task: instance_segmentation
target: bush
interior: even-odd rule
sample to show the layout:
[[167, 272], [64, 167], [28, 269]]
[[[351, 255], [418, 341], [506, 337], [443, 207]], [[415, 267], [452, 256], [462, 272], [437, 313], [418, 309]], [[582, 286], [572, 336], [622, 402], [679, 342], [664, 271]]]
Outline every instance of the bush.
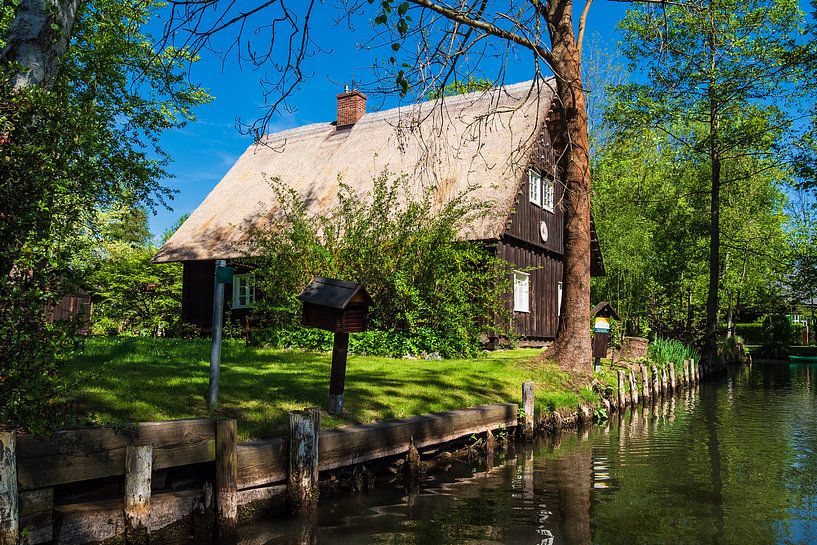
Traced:
[[693, 347], [686, 345], [682, 342], [674, 339], [669, 339], [657, 338], [649, 344], [648, 351], [648, 357], [650, 361], [660, 368], [665, 368], [671, 363], [675, 365], [676, 370], [682, 369], [683, 361], [687, 359], [694, 359], [697, 363], [701, 357], [699, 352]]
[[279, 180], [270, 182], [282, 206], [282, 214], [269, 228], [254, 237], [262, 256], [255, 261], [257, 285], [261, 295], [254, 314], [263, 327], [273, 327], [271, 338], [286, 339], [295, 346], [302, 335], [291, 328], [299, 323], [301, 305], [296, 296], [314, 275], [361, 282], [375, 301], [370, 310], [370, 327], [378, 331], [352, 337], [360, 353], [401, 355], [430, 351], [452, 356], [472, 356], [480, 351], [482, 334], [508, 337], [509, 316], [501, 295], [510, 291], [508, 264], [494, 255], [490, 247], [457, 239], [460, 228], [478, 214], [490, 213], [486, 205], [468, 204], [463, 194], [442, 205], [434, 205], [434, 187], [415, 198], [405, 177], [393, 179], [385, 172], [375, 179], [370, 194], [362, 196], [341, 183], [336, 207], [319, 217], [307, 216], [306, 205], [298, 195]]
[[[444, 335], [427, 328], [419, 328], [412, 332], [373, 330], [351, 334], [349, 338], [349, 351], [356, 354], [399, 358], [408, 356], [417, 357], [423, 354], [438, 354], [446, 359], [464, 355], [473, 356], [477, 354], [470, 345], [467, 339], [459, 339]], [[276, 348], [288, 348], [323, 352], [332, 350], [333, 342], [333, 334], [327, 331], [299, 326], [279, 326], [265, 329], [253, 334], [253, 343]]]

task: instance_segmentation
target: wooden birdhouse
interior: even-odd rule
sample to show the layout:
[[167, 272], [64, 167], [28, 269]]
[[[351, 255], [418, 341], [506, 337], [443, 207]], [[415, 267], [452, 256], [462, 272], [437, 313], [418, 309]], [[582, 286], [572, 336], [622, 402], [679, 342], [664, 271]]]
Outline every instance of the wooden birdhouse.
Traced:
[[334, 335], [328, 406], [329, 414], [341, 415], [343, 406], [346, 364], [348, 349], [349, 334], [366, 330], [367, 326], [368, 310], [372, 300], [362, 285], [358, 283], [315, 276], [298, 297], [303, 303], [302, 325], [332, 331]]
[[315, 276], [298, 297], [303, 302], [302, 326], [324, 329], [336, 333], [348, 333], [361, 332], [367, 329], [368, 310], [372, 300], [362, 285], [358, 283]]
[[595, 360], [597, 370], [598, 370], [599, 360], [606, 357], [609, 340], [610, 326], [610, 318], [619, 320], [619, 315], [613, 306], [609, 302], [603, 301], [592, 308], [591, 313], [593, 320], [592, 356]]

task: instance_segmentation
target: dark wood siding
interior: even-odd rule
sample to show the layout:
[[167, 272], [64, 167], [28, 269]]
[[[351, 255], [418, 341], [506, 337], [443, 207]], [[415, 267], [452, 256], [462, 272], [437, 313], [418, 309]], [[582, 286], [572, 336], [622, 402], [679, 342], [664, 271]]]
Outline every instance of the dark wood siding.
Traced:
[[215, 268], [215, 261], [198, 261], [184, 262], [183, 267], [182, 312], [182, 321], [198, 326], [206, 330], [210, 329], [212, 325], [213, 287]]
[[[505, 235], [561, 255], [564, 251], [563, 242], [564, 221], [561, 203], [565, 191], [558, 179], [554, 181], [554, 209], [552, 213], [529, 201], [529, 177], [526, 169], [520, 183], [515, 202], [506, 230]], [[544, 131], [531, 156], [530, 168], [534, 169], [545, 179], [554, 180], [554, 168], [553, 155], [548, 134]], [[542, 241], [540, 234], [540, 224], [543, 220], [547, 224], [549, 236], [546, 242]]]
[[[182, 321], [199, 327], [203, 330], [209, 332], [212, 326], [213, 288], [215, 269], [215, 261], [210, 260], [206, 261], [192, 261], [183, 263], [182, 312]], [[225, 284], [224, 299], [225, 317], [244, 324], [246, 319], [250, 317], [252, 313], [251, 309], [231, 309], [233, 294], [233, 284]], [[251, 268], [241, 263], [227, 263], [235, 269], [235, 274], [241, 274], [251, 272]]]
[[[530, 276], [530, 313], [512, 312], [515, 333], [529, 338], [550, 339], [555, 338], [558, 327], [558, 284], [563, 279], [563, 264], [560, 256], [548, 252], [539, 247], [505, 237], [497, 244], [497, 255], [510, 263], [513, 268], [527, 272]], [[508, 304], [513, 306], [513, 297], [509, 297]]]

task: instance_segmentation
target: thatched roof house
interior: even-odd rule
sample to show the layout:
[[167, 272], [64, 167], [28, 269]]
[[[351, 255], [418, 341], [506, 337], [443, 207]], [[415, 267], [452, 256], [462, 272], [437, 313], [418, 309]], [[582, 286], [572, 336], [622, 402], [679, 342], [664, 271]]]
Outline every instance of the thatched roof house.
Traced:
[[[280, 209], [268, 180], [278, 178], [298, 192], [312, 214], [327, 210], [337, 203], [338, 184], [342, 182], [363, 194], [371, 189], [373, 179], [384, 170], [409, 177], [411, 189], [419, 193], [433, 186], [438, 204], [466, 191], [478, 202], [493, 202], [492, 211], [467, 225], [461, 234], [465, 240], [496, 240], [498, 253], [521, 268], [541, 266], [541, 270], [518, 274], [516, 305], [520, 333], [540, 340], [555, 337], [560, 299], [562, 242], [561, 184], [557, 180], [553, 148], [555, 124], [547, 121], [554, 95], [553, 80], [536, 80], [374, 113], [365, 113], [366, 96], [356, 90], [338, 95], [338, 119], [271, 134], [249, 148], [153, 259], [157, 262], [185, 261], [185, 280], [203, 288], [208, 274], [212, 285], [212, 260], [252, 256], [251, 231], [264, 225]], [[193, 291], [186, 289], [186, 318], [205, 325], [209, 319], [206, 299], [192, 304]], [[594, 272], [601, 272], [600, 254], [595, 251]], [[207, 297], [206, 289], [197, 289], [195, 297]], [[529, 303], [523, 302], [525, 289]]]

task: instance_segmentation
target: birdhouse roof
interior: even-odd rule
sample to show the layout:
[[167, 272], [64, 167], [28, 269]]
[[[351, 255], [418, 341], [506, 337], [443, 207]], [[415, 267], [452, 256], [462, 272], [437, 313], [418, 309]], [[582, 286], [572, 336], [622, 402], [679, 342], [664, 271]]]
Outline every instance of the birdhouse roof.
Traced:
[[620, 319], [618, 314], [614, 307], [608, 302], [602, 301], [593, 307], [591, 311], [591, 316], [596, 317], [602, 315], [609, 316], [617, 320]]
[[361, 284], [353, 282], [316, 276], [304, 289], [298, 297], [302, 302], [339, 310], [343, 310], [351, 303], [358, 303], [371, 304], [371, 298]]

